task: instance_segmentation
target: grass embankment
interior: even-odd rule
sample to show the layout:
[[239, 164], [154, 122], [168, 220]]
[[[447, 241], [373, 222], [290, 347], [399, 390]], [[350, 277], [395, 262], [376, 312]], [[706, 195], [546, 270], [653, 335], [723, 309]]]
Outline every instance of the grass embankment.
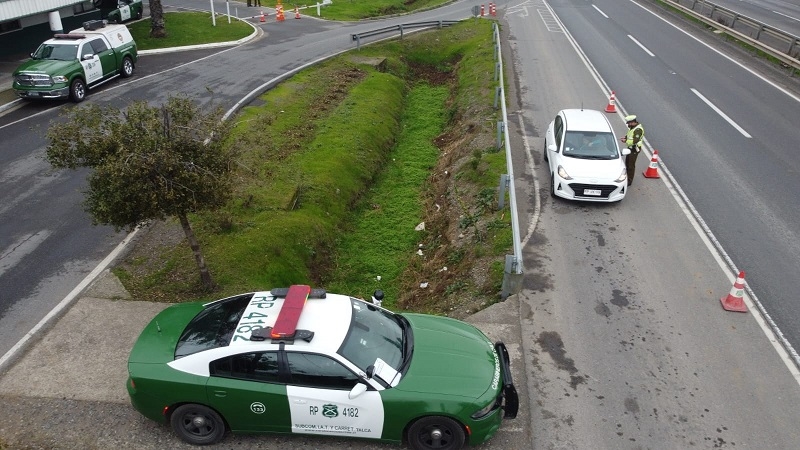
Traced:
[[230, 24], [225, 16], [216, 16], [216, 26], [212, 25], [211, 13], [202, 12], [164, 13], [165, 28], [168, 35], [164, 38], [150, 38], [151, 20], [148, 18], [129, 24], [128, 28], [137, 44], [138, 50], [146, 50], [223, 42], [232, 42], [246, 37], [253, 33], [253, 28], [243, 21], [232, 19]]
[[[492, 107], [494, 94], [491, 26], [488, 21], [468, 21], [452, 28], [424, 33], [347, 54], [306, 70], [261, 96], [255, 105], [245, 108], [237, 118], [234, 144], [243, 147], [236, 197], [224, 210], [192, 217], [203, 251], [220, 290], [212, 293], [199, 293], [196, 267], [185, 241], [154, 255], [135, 255], [115, 270], [136, 299], [178, 301], [216, 298], [235, 293], [303, 283], [366, 298], [378, 287], [387, 293], [386, 307], [444, 313], [463, 305], [466, 298], [469, 310], [496, 301], [502, 278], [502, 259], [511, 250], [511, 230], [507, 211], [496, 211], [496, 185], [505, 168], [504, 154], [493, 149], [495, 111]], [[423, 221], [426, 229], [414, 230]]]
[[[320, 15], [317, 16], [316, 2], [296, 2], [282, 1], [285, 15], [293, 14], [295, 6], [300, 7], [309, 6], [309, 8], [300, 10], [301, 14], [332, 20], [351, 21], [376, 17], [407, 13], [439, 6], [449, 2], [449, 0], [371, 0], [367, 1], [359, 0], [335, 0], [328, 4], [320, 7]], [[262, 1], [261, 6], [273, 8], [278, 4], [277, 0]], [[317, 1], [323, 4], [322, 0]]]

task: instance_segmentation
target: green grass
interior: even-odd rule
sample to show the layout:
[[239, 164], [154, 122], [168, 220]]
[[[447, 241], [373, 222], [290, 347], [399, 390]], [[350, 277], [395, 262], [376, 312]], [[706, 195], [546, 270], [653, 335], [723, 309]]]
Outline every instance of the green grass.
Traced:
[[158, 39], [149, 37], [151, 22], [149, 18], [128, 25], [132, 35], [137, 44], [139, 50], [146, 50], [222, 42], [236, 41], [248, 36], [253, 32], [253, 28], [243, 21], [232, 19], [230, 25], [226, 16], [216, 16], [216, 27], [212, 23], [211, 14], [202, 12], [181, 12], [179, 13], [165, 13], [164, 18], [167, 37]]
[[[200, 292], [196, 267], [186, 242], [162, 248], [156, 256], [133, 255], [114, 270], [136, 299], [176, 301], [218, 298], [235, 293], [303, 283], [366, 298], [378, 287], [387, 293], [386, 307], [442, 312], [449, 297], [488, 298], [482, 304], [494, 302], [502, 277], [502, 259], [511, 249], [510, 214], [496, 210], [496, 189], [500, 174], [506, 171], [504, 153], [484, 144], [474, 147], [462, 134], [484, 136], [483, 142], [493, 142], [497, 111], [492, 108], [494, 92], [491, 29], [489, 21], [468, 21], [456, 26], [364, 48], [321, 63], [298, 74], [268, 92], [238, 114], [231, 144], [242, 148], [234, 200], [221, 210], [190, 217], [219, 291]], [[468, 236], [455, 245], [443, 236], [453, 232], [453, 222], [434, 210], [436, 201], [445, 206], [453, 217], [470, 217], [469, 223], [455, 230]], [[471, 278], [476, 259], [485, 259], [486, 283], [478, 285]], [[403, 300], [424, 279], [432, 285], [421, 297]], [[448, 145], [445, 160], [435, 142]], [[413, 230], [418, 223], [428, 220], [423, 232]], [[455, 170], [451, 178], [440, 176], [445, 169]], [[417, 255], [418, 245], [423, 243], [424, 257]], [[469, 162], [455, 165], [459, 158]]]
[[[311, 6], [307, 9], [301, 10], [301, 14], [332, 20], [350, 21], [382, 16], [386, 16], [411, 12], [443, 5], [448, 0], [371, 0], [367, 1], [361, 0], [333, 0], [331, 4], [320, 7], [320, 16], [317, 16], [316, 2], [282, 2], [286, 18], [293, 14], [295, 6]], [[262, 6], [275, 8], [278, 2], [272, 0], [260, 2]], [[270, 17], [271, 21], [275, 17]]]

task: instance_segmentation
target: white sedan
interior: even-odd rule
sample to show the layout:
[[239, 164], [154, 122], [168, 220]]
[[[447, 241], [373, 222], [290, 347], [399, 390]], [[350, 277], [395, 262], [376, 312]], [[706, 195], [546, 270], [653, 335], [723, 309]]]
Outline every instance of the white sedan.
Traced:
[[624, 156], [629, 154], [630, 150], [625, 148], [620, 151], [615, 134], [607, 117], [601, 111], [581, 109], [566, 109], [560, 111], [548, 127], [545, 138], [544, 160], [548, 162], [548, 168], [551, 179], [551, 196], [575, 200], [602, 202], [616, 202], [625, 198], [627, 187], [627, 177]]

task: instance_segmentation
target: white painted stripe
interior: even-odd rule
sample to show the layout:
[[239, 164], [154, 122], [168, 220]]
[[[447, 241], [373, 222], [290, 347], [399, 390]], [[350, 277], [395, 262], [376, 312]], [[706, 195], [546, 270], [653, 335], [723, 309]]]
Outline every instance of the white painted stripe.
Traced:
[[800, 19], [792, 16], [787, 15], [777, 11], [771, 11], [774, 13], [796, 21], [800, 21]]
[[31, 253], [52, 234], [52, 230], [42, 230], [35, 233], [26, 235], [19, 239], [6, 249], [0, 253], [0, 277], [9, 269], [17, 264], [26, 256]]
[[631, 35], [627, 35], [629, 39], [630, 39], [638, 46], [650, 56], [655, 58], [655, 55], [647, 48], [632, 36]]
[[7, 352], [0, 359], [0, 370], [13, 358], [15, 354], [23, 348], [27, 342], [52, 320], [59, 316], [60, 312], [68, 307], [80, 293], [94, 281], [114, 260], [127, 246], [139, 230], [138, 228], [126, 236], [126, 238], [89, 274], [54, 308], [21, 339]]
[[709, 100], [700, 93], [700, 92], [693, 88], [691, 88], [691, 91], [716, 112], [743, 135], [747, 138], [753, 137], [748, 133]]
[[592, 7], [600, 13], [604, 18], [609, 19], [609, 16], [604, 13], [600, 8], [593, 4], [592, 3]]

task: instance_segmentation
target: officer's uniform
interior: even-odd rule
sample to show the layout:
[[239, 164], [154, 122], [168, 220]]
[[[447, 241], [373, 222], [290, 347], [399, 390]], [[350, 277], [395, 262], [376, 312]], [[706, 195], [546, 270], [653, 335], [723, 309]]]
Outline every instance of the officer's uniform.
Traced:
[[[632, 152], [626, 156], [627, 186], [631, 186], [636, 168], [636, 160], [641, 150], [643, 144], [644, 132], [643, 126], [638, 123], [636, 115], [630, 115], [625, 117], [625, 121], [629, 128], [626, 137], [624, 141], [626, 145]], [[630, 126], [632, 122], [636, 122], [635, 127]]]

